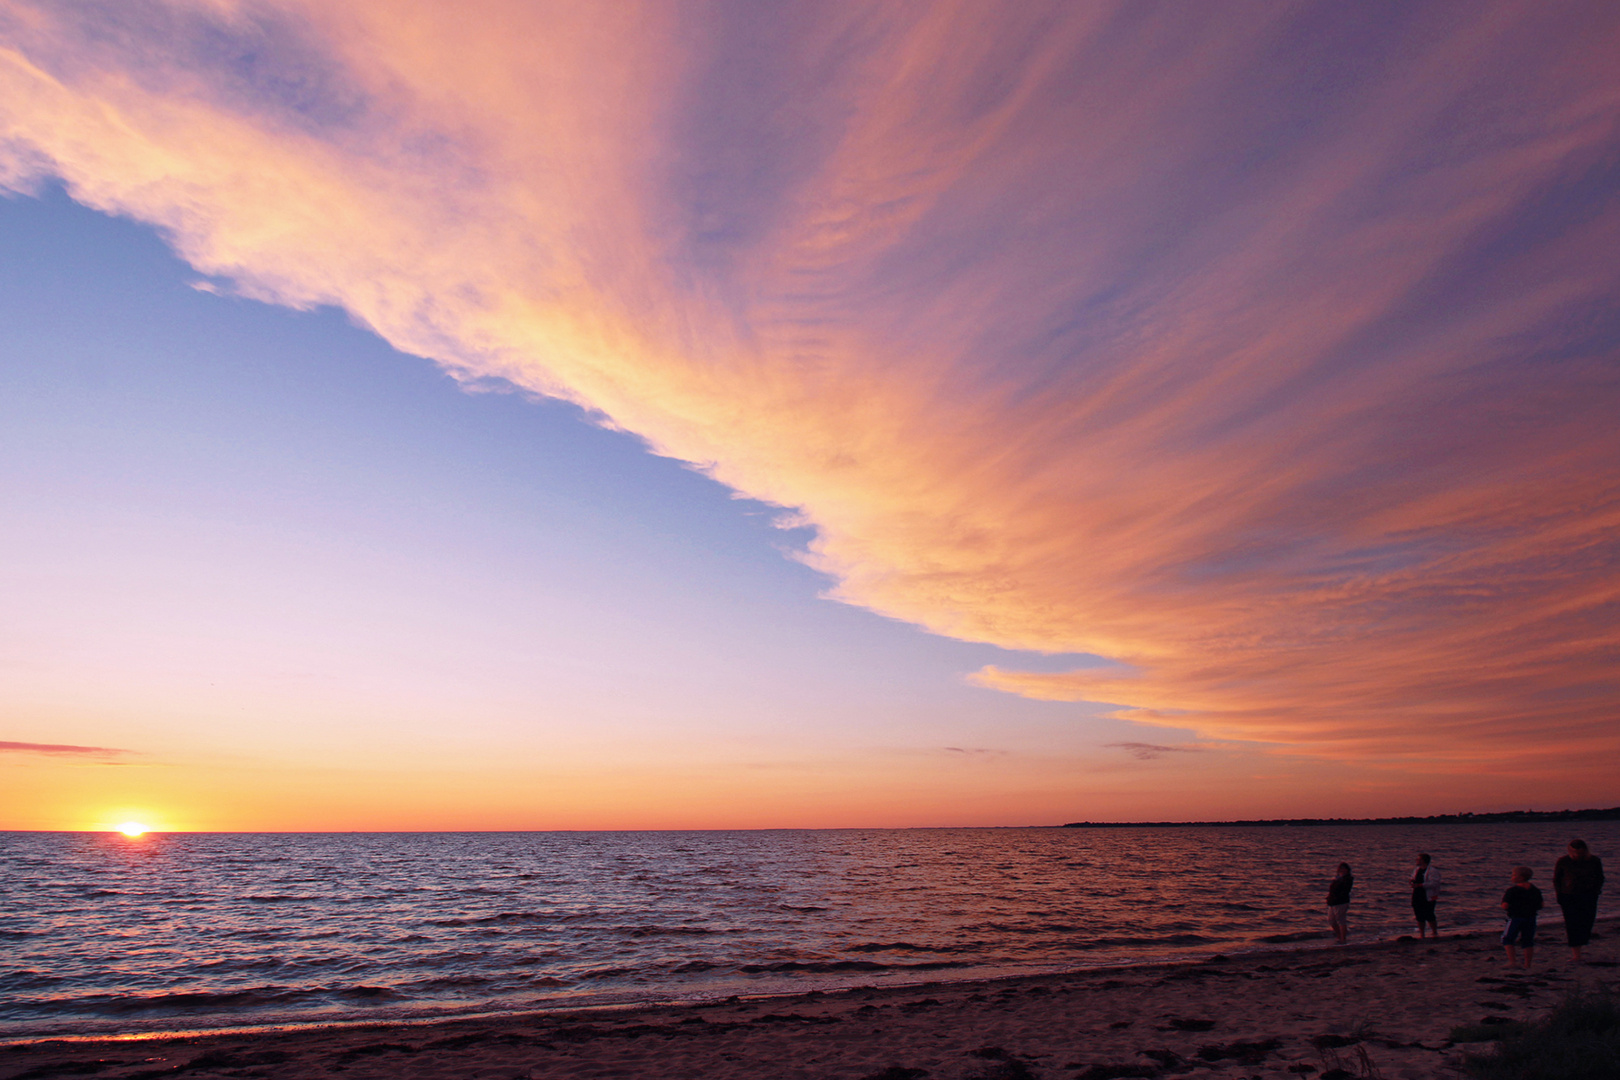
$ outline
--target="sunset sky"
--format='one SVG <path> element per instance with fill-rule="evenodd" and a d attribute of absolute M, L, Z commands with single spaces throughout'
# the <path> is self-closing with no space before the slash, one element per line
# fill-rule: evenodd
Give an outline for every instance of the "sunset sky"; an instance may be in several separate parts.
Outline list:
<path fill-rule="evenodd" d="M 1620 4 L 1349 4 L 556 2 L 470 0 L 0 0 L 0 776 L 0 828 L 487 829 L 991 825 L 1100 820 L 1402 814 L 1620 804 Z"/>

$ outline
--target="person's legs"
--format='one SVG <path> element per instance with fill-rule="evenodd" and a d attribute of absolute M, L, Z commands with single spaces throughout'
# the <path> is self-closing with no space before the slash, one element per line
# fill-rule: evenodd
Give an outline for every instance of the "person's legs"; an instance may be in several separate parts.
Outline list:
<path fill-rule="evenodd" d="M 1579 942 L 1583 947 L 1590 942 L 1597 914 L 1598 898 L 1594 896 L 1583 896 L 1577 898 L 1577 916 L 1579 924 Z"/>
<path fill-rule="evenodd" d="M 1559 900 L 1564 917 L 1567 940 L 1571 949 L 1573 962 L 1577 964 L 1581 963 L 1581 950 L 1589 942 L 1596 914 L 1596 899 L 1589 900 L 1585 897 L 1570 896 Z"/>
<path fill-rule="evenodd" d="M 1420 940 L 1426 936 L 1427 923 L 1429 918 L 1426 902 L 1418 897 L 1414 897 L 1412 904 L 1415 918 L 1419 932 Z"/>
<path fill-rule="evenodd" d="M 1347 940 L 1347 905 L 1329 905 L 1329 923 L 1337 942 L 1343 945 Z"/>
<path fill-rule="evenodd" d="M 1524 951 L 1524 967 L 1528 970 L 1532 962 L 1534 945 L 1535 919 L 1511 918 L 1507 923 L 1501 938 L 1510 968 L 1518 966 L 1516 946 L 1522 944 Z"/>

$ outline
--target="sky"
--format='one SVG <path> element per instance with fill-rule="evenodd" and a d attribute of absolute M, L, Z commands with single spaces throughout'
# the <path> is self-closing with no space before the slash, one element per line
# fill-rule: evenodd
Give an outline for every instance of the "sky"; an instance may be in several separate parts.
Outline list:
<path fill-rule="evenodd" d="M 0 0 L 0 828 L 415 829 L 870 827 L 1402 814 L 1620 803 L 1620 32 L 1612 3 L 1333 4 L 556 2 L 388 0 Z"/>

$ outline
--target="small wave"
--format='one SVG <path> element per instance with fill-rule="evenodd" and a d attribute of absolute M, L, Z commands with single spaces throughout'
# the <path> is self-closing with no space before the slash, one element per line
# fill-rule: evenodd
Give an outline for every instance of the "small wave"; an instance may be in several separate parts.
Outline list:
<path fill-rule="evenodd" d="M 1232 939 L 1211 937 L 1192 933 L 1180 933 L 1160 936 L 1130 936 L 1101 938 L 1077 944 L 1079 948 L 1100 948 L 1138 946 L 1188 946 L 1220 943 Z"/>
<path fill-rule="evenodd" d="M 399 1000 L 403 999 L 407 996 L 387 987 L 363 986 L 358 986 L 328 991 L 332 996 L 348 1000 L 367 1001 L 376 1001 Z"/>
<path fill-rule="evenodd" d="M 515 966 L 522 966 L 546 963 L 559 958 L 564 954 L 558 952 L 550 952 L 546 953 L 526 955 L 513 958 L 505 962 Z"/>
<path fill-rule="evenodd" d="M 1042 923 L 1037 924 L 1025 923 L 1008 924 L 1000 923 L 981 923 L 967 926 L 962 929 L 977 931 L 987 931 L 995 933 L 1031 934 L 1056 933 L 1081 933 L 1085 928 L 1068 924 Z"/>
<path fill-rule="evenodd" d="M 126 890 L 110 889 L 93 889 L 85 892 L 83 895 L 87 897 L 96 897 L 117 896 L 126 895 Z"/>
<path fill-rule="evenodd" d="M 117 1015 L 166 1010 L 242 1009 L 297 1002 L 315 995 L 315 991 L 301 991 L 282 988 L 261 988 L 231 992 L 189 992 L 169 994 L 127 996 L 99 996 L 75 999 L 59 999 L 49 1004 L 61 1005 L 68 1011 L 87 1011 Z"/>
<path fill-rule="evenodd" d="M 20 970 L 0 975 L 0 990 L 16 990 L 35 989 L 62 983 L 63 979 L 57 976 L 48 975 L 36 970 Z"/>
<path fill-rule="evenodd" d="M 907 942 L 894 942 L 892 943 L 866 943 L 848 947 L 845 951 L 850 952 L 865 953 L 888 952 L 892 951 L 903 952 L 949 952 L 954 950 L 915 945 Z"/>
<path fill-rule="evenodd" d="M 240 971 L 259 970 L 280 967 L 284 963 L 281 959 L 274 957 L 256 957 L 237 959 L 222 959 L 202 962 L 194 965 L 196 970 L 211 973 L 222 971 Z"/>
<path fill-rule="evenodd" d="M 466 918 L 456 918 L 429 921 L 426 925 L 446 927 L 485 926 L 495 924 L 546 922 L 557 921 L 558 915 L 535 912 L 504 912 L 498 914 L 480 917 Z"/>
<path fill-rule="evenodd" d="M 418 961 L 436 969 L 442 969 L 451 965 L 478 964 L 490 959 L 490 954 L 479 951 L 461 951 L 460 950 L 421 954 Z"/>
<path fill-rule="evenodd" d="M 36 932 L 16 930 L 12 930 L 0 929 L 0 940 L 19 940 L 23 938 L 39 936 Z"/>
<path fill-rule="evenodd" d="M 316 897 L 285 894 L 271 894 L 267 895 L 250 895 L 245 898 L 251 902 L 260 903 L 305 902 L 313 902 L 321 899 Z"/>
<path fill-rule="evenodd" d="M 873 971 L 888 970 L 890 965 L 869 961 L 844 961 L 810 962 L 787 961 L 771 964 L 756 964 L 742 965 L 739 970 L 748 974 L 790 972 L 798 971 L 809 972 Z"/>
<path fill-rule="evenodd" d="M 719 965 L 704 961 L 694 960 L 682 964 L 672 969 L 676 973 L 701 973 L 716 969 Z"/>
<path fill-rule="evenodd" d="M 652 926 L 650 927 L 639 927 L 628 931 L 628 935 L 633 938 L 656 936 L 702 935 L 714 934 L 718 931 L 703 927 L 664 927 Z"/>
<path fill-rule="evenodd" d="M 829 908 L 817 906 L 797 906 L 783 904 L 778 907 L 779 910 L 791 911 L 801 913 L 816 913 L 829 911 Z"/>
<path fill-rule="evenodd" d="M 1257 941 L 1265 943 L 1287 943 L 1323 939 L 1329 936 L 1326 932 L 1293 932 L 1268 935 L 1257 938 Z"/>
<path fill-rule="evenodd" d="M 741 966 L 738 970 L 748 974 L 801 972 L 814 973 L 897 971 L 913 971 L 936 970 L 967 966 L 963 963 L 951 961 L 937 961 L 907 964 L 888 964 L 871 961 L 815 961 L 809 962 L 788 961 L 761 965 L 755 964 Z"/>
<path fill-rule="evenodd" d="M 938 970 L 967 967 L 972 965 L 965 962 L 955 961 L 926 961 L 926 962 L 890 965 L 890 970 L 903 971 L 919 971 Z"/>
<path fill-rule="evenodd" d="M 87 1012 L 118 1015 L 165 1011 L 243 1010 L 303 1003 L 318 999 L 338 999 L 351 1002 L 374 1002 L 398 1000 L 404 996 L 389 988 L 364 986 L 299 989 L 270 986 L 238 991 L 208 992 L 204 991 L 163 994 L 124 996 L 99 995 L 79 998 L 56 999 L 43 1004 L 67 1012 Z"/>
<path fill-rule="evenodd" d="M 484 986 L 496 981 L 495 978 L 467 975 L 434 978 L 417 981 L 406 984 L 412 991 L 454 989 Z"/>

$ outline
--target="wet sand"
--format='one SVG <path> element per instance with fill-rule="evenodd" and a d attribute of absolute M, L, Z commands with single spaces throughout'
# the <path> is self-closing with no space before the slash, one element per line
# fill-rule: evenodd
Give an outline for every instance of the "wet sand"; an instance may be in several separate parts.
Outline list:
<path fill-rule="evenodd" d="M 694 1078 L 834 1078 L 844 1080 L 1021 1080 L 1026 1077 L 1107 1080 L 1116 1077 L 1314 1077 L 1325 1080 L 1376 1074 L 1388 1080 L 1453 1077 L 1464 1048 L 1446 1042 L 1452 1027 L 1495 1018 L 1534 1019 L 1578 983 L 1620 989 L 1616 920 L 1604 919 L 1583 968 L 1573 968 L 1556 926 L 1546 932 L 1532 973 L 1508 971 L 1494 931 L 1427 942 L 1404 941 L 1248 954 L 1200 961 L 975 982 L 879 988 L 679 1006 L 539 1013 L 441 1022 L 82 1042 L 55 1041 L 0 1048 L 0 1080 L 91 1075 L 109 1080 L 164 1077 L 417 1078 L 424 1080 L 601 1077 Z"/>

